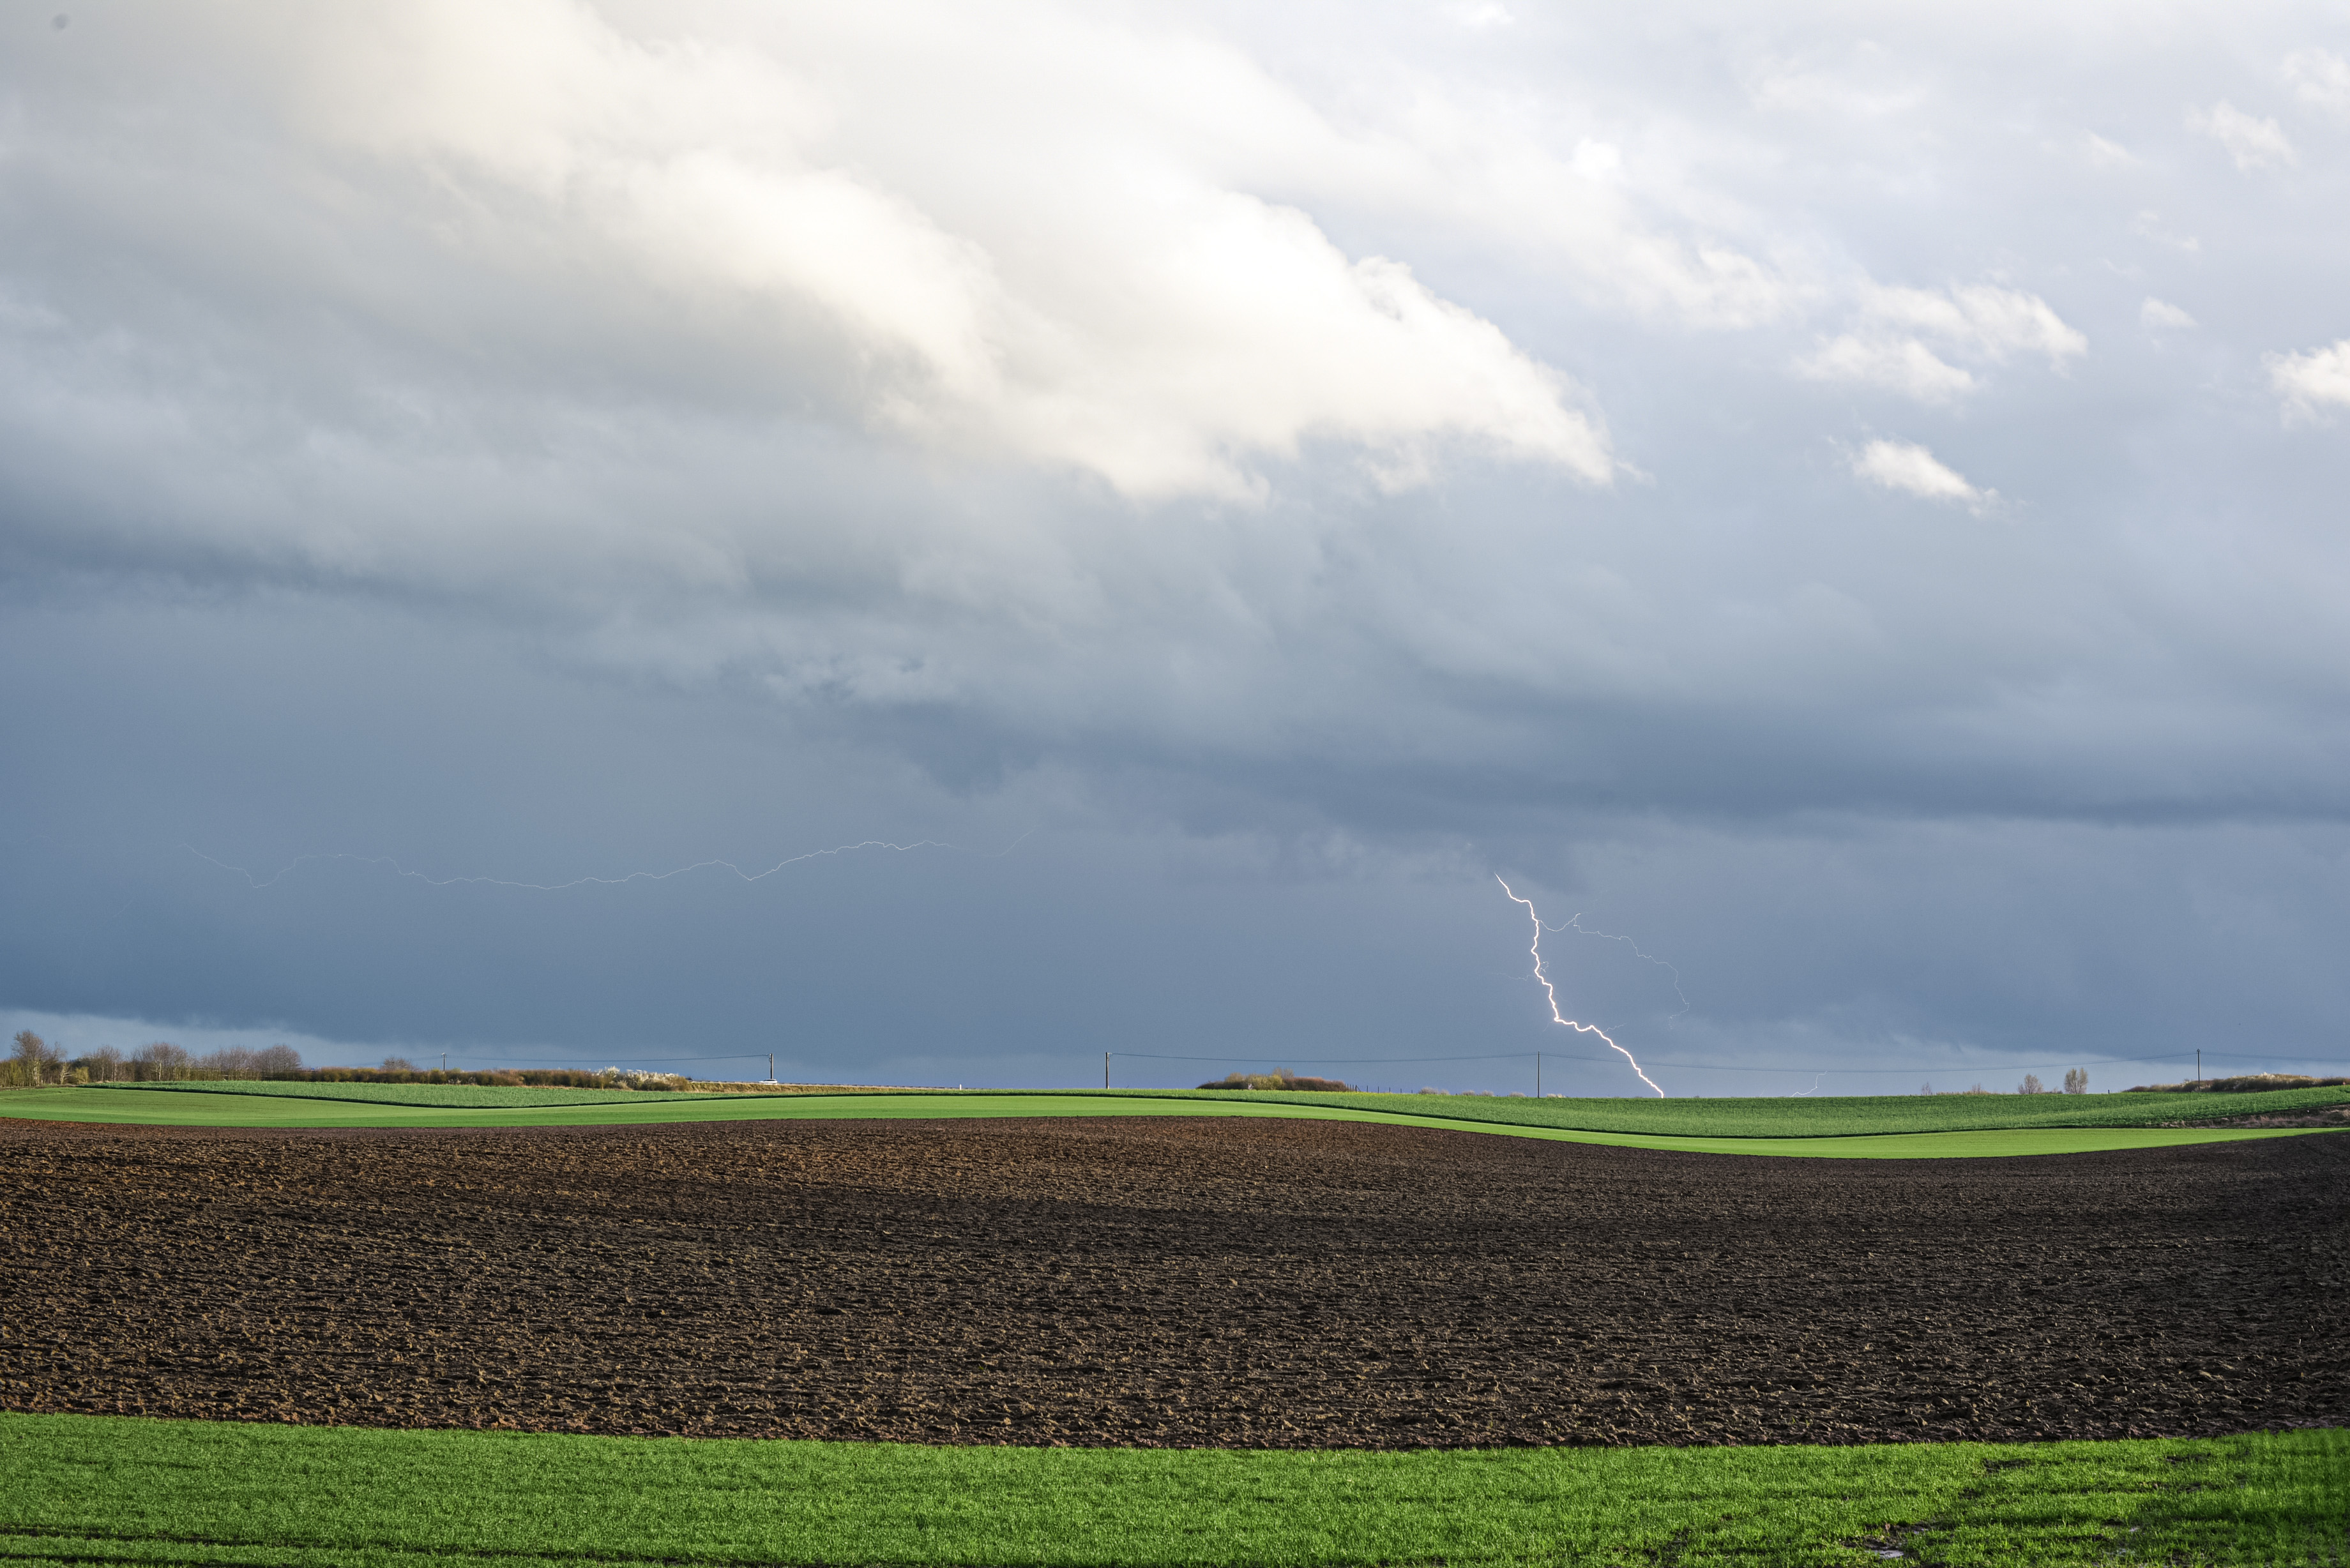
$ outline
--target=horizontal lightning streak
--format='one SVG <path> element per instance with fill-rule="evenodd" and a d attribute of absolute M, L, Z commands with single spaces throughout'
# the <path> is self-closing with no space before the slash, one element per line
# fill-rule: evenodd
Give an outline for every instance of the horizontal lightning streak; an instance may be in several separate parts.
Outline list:
<path fill-rule="evenodd" d="M 1544 987 L 1555 1023 L 1575 1031 L 1593 1034 L 1625 1058 L 1638 1076 L 1661 1098 L 1666 1092 L 1647 1075 L 1632 1054 L 1596 1026 L 1568 1019 L 1560 1012 L 1556 1000 L 1555 986 L 1544 971 L 1540 948 L 1540 940 L 1544 929 L 1532 902 L 1515 894 L 1498 874 L 1496 879 L 1503 888 L 1507 898 L 1526 907 L 1534 928 L 1532 951 L 1535 977 Z"/>

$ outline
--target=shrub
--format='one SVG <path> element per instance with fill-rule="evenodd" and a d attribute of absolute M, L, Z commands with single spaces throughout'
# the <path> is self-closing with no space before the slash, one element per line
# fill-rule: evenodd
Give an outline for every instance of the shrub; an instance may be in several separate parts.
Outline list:
<path fill-rule="evenodd" d="M 1235 1072 L 1220 1080 L 1198 1085 L 1202 1089 L 1222 1089 L 1283 1090 L 1317 1092 L 1350 1092 L 1348 1086 L 1341 1080 L 1297 1076 L 1287 1068 L 1265 1075 L 1248 1075 Z"/>
<path fill-rule="evenodd" d="M 2199 1092 L 2255 1092 L 2350 1085 L 2350 1077 L 2315 1077 L 2287 1074 L 2251 1074 L 2217 1079 L 2193 1080 L 2172 1084 L 2133 1086 L 2131 1093 L 2153 1092 L 2167 1093 Z"/>

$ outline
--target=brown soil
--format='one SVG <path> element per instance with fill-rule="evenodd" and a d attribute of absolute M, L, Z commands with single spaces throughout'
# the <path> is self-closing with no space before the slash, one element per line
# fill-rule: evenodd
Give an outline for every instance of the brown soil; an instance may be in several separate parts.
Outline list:
<path fill-rule="evenodd" d="M 2350 1422 L 2350 1138 L 2324 1136 L 2088 1156 L 1874 1163 L 1654 1152 L 1338 1122 L 1091 1118 L 999 1122 L 785 1122 L 546 1130 L 241 1132 L 0 1122 L 0 1407 L 306 1422 L 936 1441 L 1285 1447 L 2144 1437 Z"/>

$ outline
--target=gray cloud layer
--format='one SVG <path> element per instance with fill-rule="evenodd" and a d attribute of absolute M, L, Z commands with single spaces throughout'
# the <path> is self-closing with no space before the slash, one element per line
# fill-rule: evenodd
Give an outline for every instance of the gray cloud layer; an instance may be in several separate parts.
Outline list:
<path fill-rule="evenodd" d="M 1053 1077 L 1109 1044 L 1306 1058 L 1545 1045 L 1497 867 L 1675 958 L 1695 1005 L 1671 1019 L 1646 967 L 1592 961 L 1578 984 L 1665 1056 L 1752 1064 L 1955 1064 L 2236 1047 L 2304 1062 L 2338 1054 L 2345 757 L 2344 166 L 2347 41 L 2320 11 L 1877 14 L 1565 16 L 1520 7 L 1241 11 L 537 5 L 505 8 L 130 7 L 15 18 L 0 64 L 0 469 L 16 886 L 0 1002 L 37 1011 L 599 1056 L 676 1036 L 750 1049 L 788 995 L 810 1067 Z M 530 896 L 317 861 L 258 891 L 185 851 L 266 870 L 321 853 L 531 882 L 785 855 L 871 837 L 1003 847 L 1015 855 L 868 858 L 788 878 Z"/>

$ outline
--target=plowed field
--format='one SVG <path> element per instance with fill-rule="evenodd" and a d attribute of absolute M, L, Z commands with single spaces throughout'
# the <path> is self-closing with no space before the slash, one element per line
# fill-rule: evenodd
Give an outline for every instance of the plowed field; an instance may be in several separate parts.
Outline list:
<path fill-rule="evenodd" d="M 0 1123 L 0 1402 L 9 1408 L 332 1423 L 967 1442 L 1289 1447 L 1999 1439 L 2215 1434 L 2262 1427 L 2350 1424 L 2350 1136 L 2029 1159 L 1846 1162 L 1665 1153 L 1335 1122 L 1107 1119 L 932 1123 L 778 1122 L 521 1130 L 253 1132 Z"/>

